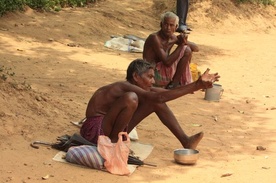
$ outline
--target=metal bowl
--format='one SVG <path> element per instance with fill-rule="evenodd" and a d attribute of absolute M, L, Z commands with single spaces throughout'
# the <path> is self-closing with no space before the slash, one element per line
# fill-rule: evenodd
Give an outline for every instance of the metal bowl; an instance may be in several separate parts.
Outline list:
<path fill-rule="evenodd" d="M 191 165 L 196 163 L 198 159 L 199 152 L 200 151 L 191 149 L 187 149 L 181 148 L 183 149 L 178 149 L 174 150 L 174 158 L 175 162 L 180 163 L 178 164 Z"/>

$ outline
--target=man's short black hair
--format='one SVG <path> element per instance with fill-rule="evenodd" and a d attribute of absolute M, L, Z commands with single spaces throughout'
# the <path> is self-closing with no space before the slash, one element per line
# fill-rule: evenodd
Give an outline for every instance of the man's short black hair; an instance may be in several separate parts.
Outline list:
<path fill-rule="evenodd" d="M 127 73 L 126 80 L 128 81 L 132 81 L 133 77 L 133 73 L 138 73 L 136 74 L 141 75 L 146 72 L 150 69 L 154 69 L 154 65 L 148 62 L 143 60 L 144 59 L 136 59 L 132 61 L 129 65 L 127 69 Z"/>

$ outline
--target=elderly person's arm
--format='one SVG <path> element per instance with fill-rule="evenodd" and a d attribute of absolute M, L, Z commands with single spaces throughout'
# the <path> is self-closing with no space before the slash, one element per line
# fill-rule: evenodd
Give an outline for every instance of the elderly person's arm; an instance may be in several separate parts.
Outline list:
<path fill-rule="evenodd" d="M 191 49 L 192 52 L 198 52 L 199 50 L 199 49 L 196 43 L 189 41 L 188 40 L 188 35 L 183 33 L 181 33 L 177 36 L 177 40 L 176 44 L 178 45 L 183 44 L 188 45 Z"/>

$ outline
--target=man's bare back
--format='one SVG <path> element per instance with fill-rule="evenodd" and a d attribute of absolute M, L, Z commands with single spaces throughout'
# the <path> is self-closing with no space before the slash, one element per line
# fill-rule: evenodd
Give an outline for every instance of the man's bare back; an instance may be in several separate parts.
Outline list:
<path fill-rule="evenodd" d="M 114 102 L 123 95 L 127 92 L 131 91 L 140 90 L 137 86 L 133 85 L 126 81 L 120 81 L 122 82 L 117 82 L 104 86 L 100 88 L 94 93 L 89 102 L 88 105 L 86 112 L 86 116 L 87 118 L 100 115 L 106 115 L 108 111 Z"/>

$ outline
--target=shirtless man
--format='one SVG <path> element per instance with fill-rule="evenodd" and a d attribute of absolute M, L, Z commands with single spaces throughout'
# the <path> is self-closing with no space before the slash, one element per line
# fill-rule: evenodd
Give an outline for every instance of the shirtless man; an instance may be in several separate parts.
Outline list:
<path fill-rule="evenodd" d="M 177 37 L 174 33 L 178 27 L 178 23 L 179 19 L 177 15 L 171 12 L 165 12 L 161 17 L 161 24 L 160 22 L 161 29 L 157 32 L 150 34 L 146 40 L 144 45 L 143 54 L 143 59 L 149 62 L 156 64 L 155 75 L 155 86 L 162 87 L 169 89 L 182 85 L 188 84 L 192 82 L 192 78 L 189 65 L 192 57 L 192 52 L 196 52 L 199 51 L 198 46 L 194 43 L 187 40 L 187 34 L 181 32 Z M 178 45 L 177 46 L 171 54 L 171 51 L 174 45 Z"/>
<path fill-rule="evenodd" d="M 170 90 L 151 86 L 155 83 L 154 76 L 154 67 L 152 64 L 141 59 L 136 59 L 130 63 L 127 72 L 126 81 L 116 82 L 102 87 L 97 90 L 91 98 L 88 104 L 86 112 L 86 120 L 81 127 L 80 134 L 86 139 L 95 144 L 97 144 L 98 136 L 103 135 L 108 136 L 112 142 L 117 142 L 119 132 L 125 131 L 129 132 L 147 116 L 154 112 L 165 126 L 171 131 L 180 142 L 184 148 L 190 148 L 195 149 L 203 136 L 203 131 L 190 137 L 185 134 L 174 115 L 167 105 L 166 102 L 173 100 L 190 93 L 202 89 L 212 87 L 213 82 L 218 81 L 220 76 L 217 73 L 213 74 L 209 74 L 209 68 L 196 82 Z"/>

